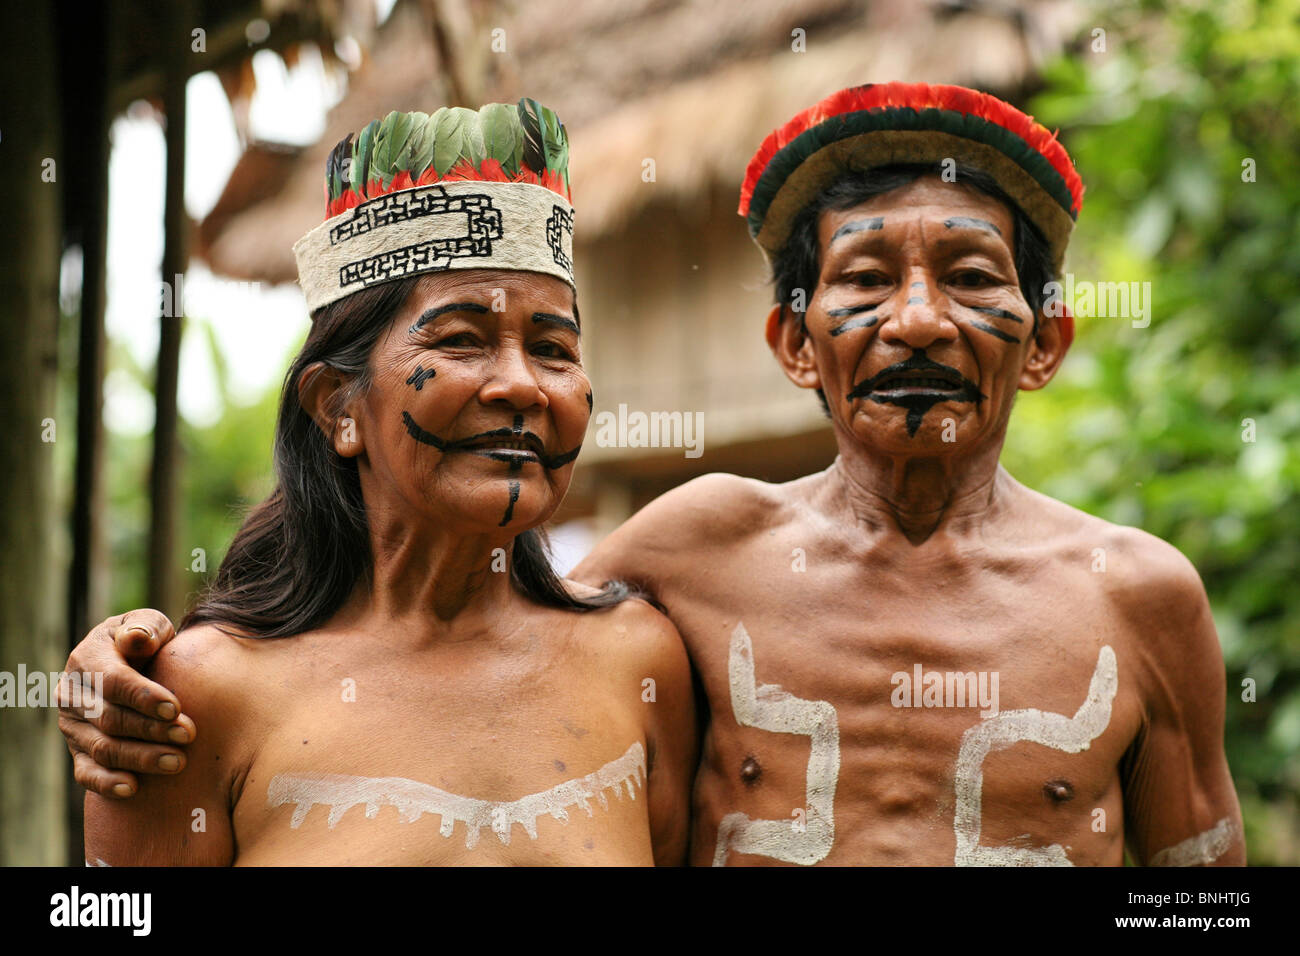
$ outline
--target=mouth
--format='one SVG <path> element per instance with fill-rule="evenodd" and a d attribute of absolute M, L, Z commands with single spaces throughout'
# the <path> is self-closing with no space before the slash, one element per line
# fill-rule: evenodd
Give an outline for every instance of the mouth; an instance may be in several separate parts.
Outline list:
<path fill-rule="evenodd" d="M 934 361 L 926 357 L 923 350 L 915 349 L 912 357 L 882 369 L 857 384 L 847 396 L 849 400 L 866 398 L 878 403 L 897 404 L 928 400 L 932 403 L 946 400 L 979 402 L 984 398 L 975 383 L 964 377 L 958 369 Z"/>
<path fill-rule="evenodd" d="M 963 382 L 958 374 L 940 370 L 919 371 L 897 372 L 885 375 L 873 383 L 870 392 L 903 395 L 914 394 L 960 392 L 963 388 Z"/>
<path fill-rule="evenodd" d="M 494 432 L 489 432 L 454 444 L 447 450 L 468 452 L 501 461 L 512 462 L 541 462 L 545 453 L 544 446 L 539 437 L 531 433 L 516 434 L 509 429 L 501 429 Z"/>

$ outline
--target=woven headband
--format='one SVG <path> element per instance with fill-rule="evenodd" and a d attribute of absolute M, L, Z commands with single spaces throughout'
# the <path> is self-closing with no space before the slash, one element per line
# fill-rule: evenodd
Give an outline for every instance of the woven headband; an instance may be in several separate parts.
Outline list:
<path fill-rule="evenodd" d="M 415 275 L 454 269 L 524 270 L 552 275 L 574 286 L 572 263 L 573 208 L 569 201 L 567 133 L 553 112 L 526 98 L 517 105 L 490 104 L 477 111 L 448 107 L 431 114 L 394 112 L 368 126 L 354 139 L 350 134 L 334 148 L 326 166 L 326 221 L 303 236 L 293 247 L 302 289 L 311 312 L 365 288 Z"/>
<path fill-rule="evenodd" d="M 1048 241 L 1055 273 L 1061 272 L 1068 240 L 1081 207 L 1084 188 L 1070 158 L 1054 134 L 1022 112 L 991 95 L 959 86 L 891 83 L 860 86 L 838 91 L 793 118 L 767 136 L 749 163 L 738 207 L 751 235 L 770 261 L 788 242 L 794 217 L 844 172 L 900 163 L 936 164 L 948 159 L 986 171 L 1041 231 Z"/>

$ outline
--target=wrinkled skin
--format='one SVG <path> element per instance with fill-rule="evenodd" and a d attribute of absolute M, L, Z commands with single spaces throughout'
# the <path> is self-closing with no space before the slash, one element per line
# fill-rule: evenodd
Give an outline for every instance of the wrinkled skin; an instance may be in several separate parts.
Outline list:
<path fill-rule="evenodd" d="M 1002 204 L 977 192 L 928 177 L 848 210 L 826 212 L 819 223 L 820 275 L 803 322 L 777 309 L 768 319 L 768 340 L 791 382 L 826 394 L 840 456 L 828 470 L 780 486 L 719 474 L 697 479 L 652 502 L 597 547 L 573 575 L 590 583 L 621 576 L 652 592 L 679 630 L 703 685 L 708 718 L 694 793 L 691 862 L 714 863 L 721 820 L 739 812 L 755 820 L 790 821 L 808 809 L 809 737 L 741 725 L 734 707 L 730 646 L 738 624 L 751 636 L 755 681 L 834 708 L 839 732 L 833 838 L 811 854 L 828 864 L 939 864 L 991 862 L 1052 847 L 1073 864 L 1120 865 L 1126 847 L 1138 864 L 1179 861 L 1166 851 L 1220 827 L 1213 863 L 1244 863 L 1240 813 L 1222 748 L 1225 671 L 1206 596 L 1194 569 L 1174 548 L 1149 535 L 1092 517 L 1019 485 L 998 463 L 1015 396 L 1048 384 L 1069 347 L 1052 315 L 1034 316 L 1017 283 L 1012 216 Z M 895 707 L 896 674 L 923 671 L 997 673 L 1000 712 L 1033 710 L 1070 719 L 1083 712 L 1108 646 L 1118 681 L 1086 749 L 1061 749 L 1016 738 L 961 767 L 963 740 L 985 721 L 977 707 Z M 114 660 L 114 682 L 144 712 L 173 695 L 133 678 Z M 105 763 L 138 770 L 164 750 L 124 742 Z M 133 780 L 80 759 L 77 777 L 92 787 Z M 918 357 L 945 369 L 909 372 L 914 382 L 878 378 L 888 367 Z M 772 864 L 773 856 L 731 851 L 720 855 L 730 864 Z M 133 728 L 140 737 L 164 732 L 156 720 Z M 72 746 L 98 740 L 82 721 Z M 166 624 L 147 614 L 157 640 L 168 633 Z M 879 216 L 880 228 L 842 229 Z M 77 651 L 109 636 L 103 625 Z M 979 812 L 961 816 L 975 793 Z"/>

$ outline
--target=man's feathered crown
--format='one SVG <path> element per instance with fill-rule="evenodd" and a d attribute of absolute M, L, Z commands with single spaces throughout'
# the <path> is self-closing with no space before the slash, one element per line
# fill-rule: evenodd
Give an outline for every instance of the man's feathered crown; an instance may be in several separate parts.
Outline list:
<path fill-rule="evenodd" d="M 1081 207 L 1084 187 L 1067 153 L 1054 134 L 1027 115 L 992 95 L 959 86 L 898 83 L 855 86 L 832 94 L 769 134 L 751 159 L 741 190 L 739 213 L 746 219 L 750 234 L 770 259 L 788 240 L 793 218 L 841 172 L 897 163 L 937 163 L 949 158 L 987 171 L 1045 235 L 1050 245 L 1055 268 L 1060 271 L 1068 238 Z"/>

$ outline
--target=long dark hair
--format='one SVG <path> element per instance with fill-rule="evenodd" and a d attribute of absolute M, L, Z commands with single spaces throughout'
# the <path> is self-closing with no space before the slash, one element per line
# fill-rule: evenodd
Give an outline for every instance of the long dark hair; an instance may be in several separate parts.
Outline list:
<path fill-rule="evenodd" d="M 182 621 L 182 628 L 209 622 L 259 637 L 283 637 L 308 631 L 328 621 L 371 570 L 370 539 L 356 460 L 338 455 L 321 429 L 300 405 L 297 382 L 304 369 L 319 361 L 350 378 L 350 385 L 334 394 L 331 418 L 370 385 L 369 355 L 421 277 L 417 275 L 358 292 L 316 311 L 309 336 L 288 370 L 283 384 L 273 450 L 277 484 L 268 498 L 253 508 L 234 537 L 214 581 Z M 622 582 L 608 582 L 599 593 L 586 599 L 572 595 L 551 566 L 545 532 L 540 527 L 522 532 L 514 539 L 511 579 L 518 592 L 543 605 L 581 612 L 615 605 L 630 595 Z"/>

